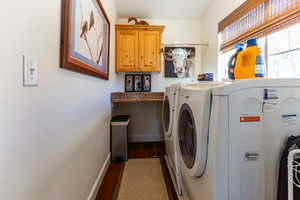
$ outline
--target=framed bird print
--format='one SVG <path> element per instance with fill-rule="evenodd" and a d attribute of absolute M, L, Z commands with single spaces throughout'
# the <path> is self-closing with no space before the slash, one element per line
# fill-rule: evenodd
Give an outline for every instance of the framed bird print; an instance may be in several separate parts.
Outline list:
<path fill-rule="evenodd" d="M 89 75 L 107 80 L 109 79 L 109 57 L 110 35 L 110 22 L 100 1 L 101 0 L 62 0 L 62 23 L 61 28 L 62 32 L 61 37 L 61 51 L 60 66 L 62 68 Z"/>

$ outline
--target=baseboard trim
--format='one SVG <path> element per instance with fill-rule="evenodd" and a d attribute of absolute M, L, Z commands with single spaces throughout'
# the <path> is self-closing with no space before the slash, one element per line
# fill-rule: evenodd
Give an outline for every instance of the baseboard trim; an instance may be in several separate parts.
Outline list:
<path fill-rule="evenodd" d="M 160 142 L 164 141 L 164 140 L 163 136 L 157 135 L 152 135 L 142 136 L 134 135 L 130 135 L 129 138 L 129 142 Z"/>
<path fill-rule="evenodd" d="M 100 187 L 106 173 L 111 162 L 111 154 L 110 152 L 106 159 L 104 164 L 101 169 L 97 178 L 87 199 L 88 200 L 95 200 Z"/>

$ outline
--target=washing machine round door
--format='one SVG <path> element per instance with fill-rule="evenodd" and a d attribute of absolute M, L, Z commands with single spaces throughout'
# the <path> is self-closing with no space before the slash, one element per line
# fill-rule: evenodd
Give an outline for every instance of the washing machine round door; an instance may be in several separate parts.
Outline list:
<path fill-rule="evenodd" d="M 163 126 L 164 132 L 166 136 L 169 136 L 171 132 L 171 124 L 172 110 L 169 98 L 169 96 L 165 96 L 163 106 Z"/>
<path fill-rule="evenodd" d="M 194 166 L 196 159 L 197 147 L 197 143 L 196 126 L 193 114 L 191 109 L 189 105 L 184 103 L 181 107 L 179 114 L 178 123 L 178 136 L 181 154 L 182 159 L 188 169 L 192 169 Z"/>

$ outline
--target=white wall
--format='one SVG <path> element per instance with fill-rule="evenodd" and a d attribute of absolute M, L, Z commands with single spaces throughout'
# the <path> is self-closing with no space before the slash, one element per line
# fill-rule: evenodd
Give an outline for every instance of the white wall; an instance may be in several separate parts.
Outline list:
<path fill-rule="evenodd" d="M 113 0 L 101 0 L 106 10 L 112 24 L 111 43 L 111 65 L 110 82 L 65 70 L 59 68 L 61 0 L 53 0 L 43 1 L 29 0 L 23 1 L 12 0 L 3 2 L 0 9 L 1 27 L 0 37 L 1 51 L 0 86 L 0 111 L 0 199 L 13 200 L 81 200 L 86 199 L 109 153 L 109 132 L 110 106 L 109 96 L 111 91 L 116 91 L 118 83 L 114 71 L 114 24 L 117 18 L 115 5 Z M 22 88 L 22 54 L 39 56 L 40 78 L 39 87 L 33 88 Z"/>
<path fill-rule="evenodd" d="M 175 20 L 153 19 L 145 19 L 152 25 L 161 25 L 166 26 L 162 36 L 162 44 L 170 44 L 179 43 L 190 44 L 201 43 L 201 31 L 200 20 Z M 152 91 L 164 91 L 165 87 L 173 83 L 182 82 L 186 82 L 191 80 L 190 78 L 186 79 L 168 78 L 164 78 L 164 60 L 162 57 L 161 69 L 162 69 L 161 73 L 152 73 Z M 195 74 L 201 72 L 201 55 L 202 47 L 196 45 L 196 49 L 195 70 L 194 68 Z M 118 22 L 120 24 L 128 24 L 127 19 L 119 19 Z M 117 75 L 123 79 L 123 74 Z"/>
<path fill-rule="evenodd" d="M 212 0 L 208 8 L 202 18 L 201 24 L 202 28 L 202 38 L 204 42 L 209 43 L 209 47 L 204 50 L 202 56 L 202 60 L 203 72 L 214 72 L 216 79 L 218 76 L 218 23 L 229 14 L 234 10 L 240 6 L 246 0 L 232 0 L 228 1 L 220 0 Z"/>

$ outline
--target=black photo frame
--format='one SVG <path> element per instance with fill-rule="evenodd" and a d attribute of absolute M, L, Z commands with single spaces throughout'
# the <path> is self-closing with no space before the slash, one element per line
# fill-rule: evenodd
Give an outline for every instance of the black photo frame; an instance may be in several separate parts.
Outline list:
<path fill-rule="evenodd" d="M 144 76 L 143 74 L 142 81 L 143 92 L 151 92 L 151 74 L 145 74 Z"/>
<path fill-rule="evenodd" d="M 132 92 L 136 91 L 134 89 L 134 75 L 133 75 L 127 74 L 129 75 L 125 75 L 125 92 Z"/>
<path fill-rule="evenodd" d="M 143 75 L 134 75 L 134 91 L 137 92 L 142 92 L 143 90 L 143 84 L 142 79 Z"/>

